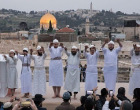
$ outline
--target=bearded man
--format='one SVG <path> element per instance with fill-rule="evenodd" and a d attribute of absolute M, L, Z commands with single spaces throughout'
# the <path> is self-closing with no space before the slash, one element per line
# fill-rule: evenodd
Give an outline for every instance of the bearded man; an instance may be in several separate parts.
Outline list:
<path fill-rule="evenodd" d="M 76 99 L 76 95 L 80 90 L 80 71 L 79 67 L 80 61 L 80 54 L 81 54 L 79 50 L 76 46 L 74 46 L 71 48 L 71 52 L 68 52 L 66 46 L 65 48 L 65 52 L 68 57 L 67 62 L 68 66 L 67 67 L 67 71 L 65 81 L 64 89 L 67 90 L 72 96 L 72 92 L 74 92 L 74 99 Z"/>
<path fill-rule="evenodd" d="M 108 43 L 108 39 L 105 40 L 105 43 L 102 45 L 102 50 L 104 54 L 104 68 L 103 68 L 103 74 L 104 74 L 105 83 L 106 87 L 108 90 L 113 90 L 115 93 L 116 79 L 117 79 L 117 70 L 118 68 L 117 68 L 117 64 L 118 64 L 118 54 L 119 54 L 119 52 L 121 51 L 121 48 L 122 48 L 122 44 L 121 44 L 119 39 L 117 39 L 117 42 L 119 44 L 119 47 L 118 48 L 114 48 L 114 42 L 113 41 L 111 41 Z M 108 48 L 104 48 L 104 46 L 108 43 Z"/>
<path fill-rule="evenodd" d="M 129 86 L 129 91 L 130 95 L 133 95 L 133 92 L 135 88 L 140 88 L 140 45 L 138 45 L 134 44 L 133 47 L 134 48 L 130 51 L 131 59 L 131 64 L 132 62 L 131 69 L 130 77 Z"/>
<path fill-rule="evenodd" d="M 30 51 L 31 57 L 34 61 L 34 70 L 33 74 L 34 72 L 33 81 L 33 88 L 32 95 L 35 96 L 37 94 L 46 95 L 46 73 L 44 64 L 45 60 L 45 59 L 47 55 L 45 52 L 43 47 L 39 46 L 37 46 L 37 55 L 32 55 L 33 50 L 31 49 Z"/>

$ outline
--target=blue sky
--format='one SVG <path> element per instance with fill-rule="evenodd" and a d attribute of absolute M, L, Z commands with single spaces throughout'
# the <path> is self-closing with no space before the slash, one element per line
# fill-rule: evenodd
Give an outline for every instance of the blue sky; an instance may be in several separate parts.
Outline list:
<path fill-rule="evenodd" d="M 114 12 L 118 11 L 122 11 L 126 13 L 131 13 L 133 12 L 140 13 L 140 0 L 0 0 L 0 8 L 13 9 L 24 11 L 28 11 L 28 12 L 32 10 L 38 11 L 49 10 L 53 10 L 58 11 L 62 10 L 75 9 L 73 10 L 80 9 L 88 9 L 90 5 L 91 1 L 93 4 L 93 8 L 97 10 L 102 10 L 102 9 L 106 10 L 110 10 L 112 7 L 112 9 Z"/>

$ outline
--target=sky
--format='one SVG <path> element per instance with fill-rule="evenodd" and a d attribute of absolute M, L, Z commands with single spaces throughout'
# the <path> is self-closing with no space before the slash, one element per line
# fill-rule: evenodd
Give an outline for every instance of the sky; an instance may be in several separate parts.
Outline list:
<path fill-rule="evenodd" d="M 125 12 L 123 13 L 128 13 L 130 14 L 134 12 L 139 13 L 140 13 L 140 0 L 0 0 L 0 9 L 4 8 L 7 9 L 13 9 L 22 11 L 26 11 L 29 12 L 33 10 L 36 11 L 43 11 L 47 10 L 52 11 L 59 11 L 72 9 L 76 10 L 77 9 L 89 9 L 91 1 L 93 4 L 93 9 L 96 10 L 108 10 L 112 9 L 113 12 L 120 11 Z"/>

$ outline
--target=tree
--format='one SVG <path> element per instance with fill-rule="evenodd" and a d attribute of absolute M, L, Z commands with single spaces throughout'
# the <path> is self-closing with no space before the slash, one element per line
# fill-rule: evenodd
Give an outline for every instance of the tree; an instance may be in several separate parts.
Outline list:
<path fill-rule="evenodd" d="M 49 26 L 48 32 L 52 32 L 53 30 L 52 24 L 50 19 Z"/>

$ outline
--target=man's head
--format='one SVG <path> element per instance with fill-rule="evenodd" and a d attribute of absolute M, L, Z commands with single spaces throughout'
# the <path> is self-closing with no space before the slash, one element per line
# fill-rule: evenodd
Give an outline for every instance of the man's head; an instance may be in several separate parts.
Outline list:
<path fill-rule="evenodd" d="M 41 94 L 36 94 L 34 98 L 33 99 L 34 102 L 37 107 L 42 107 L 42 102 L 46 99 L 44 98 L 43 97 Z"/>
<path fill-rule="evenodd" d="M 135 55 L 140 55 L 140 45 L 137 45 L 135 49 Z"/>
<path fill-rule="evenodd" d="M 68 102 L 71 98 L 70 93 L 69 92 L 65 92 L 63 95 L 63 98 L 64 102 Z"/>
<path fill-rule="evenodd" d="M 111 40 L 108 44 L 108 48 L 111 52 L 114 48 L 114 42 L 112 41 Z"/>
<path fill-rule="evenodd" d="M 82 105 L 84 105 L 87 98 L 86 96 L 81 96 L 80 100 Z"/>
<path fill-rule="evenodd" d="M 71 52 L 73 56 L 76 55 L 77 51 L 77 47 L 75 46 L 74 45 L 71 49 Z"/>
<path fill-rule="evenodd" d="M 56 38 L 55 40 L 54 38 L 53 43 L 54 48 L 58 48 L 59 44 L 59 42 Z"/>
<path fill-rule="evenodd" d="M 131 104 L 132 103 L 126 100 L 122 101 L 122 103 L 120 109 L 121 110 L 132 110 L 133 109 L 133 105 Z"/>
<path fill-rule="evenodd" d="M 122 95 L 125 96 L 125 88 L 124 87 L 120 87 L 118 90 L 118 95 Z"/>
<path fill-rule="evenodd" d="M 23 54 L 25 57 L 28 53 L 28 48 L 24 48 L 23 50 Z"/>
<path fill-rule="evenodd" d="M 15 56 L 15 51 L 14 50 L 10 50 L 9 55 L 11 57 Z"/>
<path fill-rule="evenodd" d="M 108 90 L 105 88 L 104 87 L 101 91 L 101 96 L 106 97 L 107 97 L 108 93 Z"/>
<path fill-rule="evenodd" d="M 85 102 L 85 110 L 91 110 L 95 108 L 95 103 L 92 98 L 87 98 Z"/>
<path fill-rule="evenodd" d="M 13 108 L 13 106 L 11 102 L 6 102 L 5 104 L 4 102 L 3 109 L 6 110 L 12 110 Z"/>
<path fill-rule="evenodd" d="M 89 49 L 90 47 L 90 52 L 93 53 L 97 50 L 96 49 L 95 45 L 90 45 Z"/>
<path fill-rule="evenodd" d="M 140 88 L 135 88 L 134 91 L 134 98 L 136 99 L 140 99 Z"/>
<path fill-rule="evenodd" d="M 37 46 L 37 52 L 38 56 L 42 56 L 43 52 L 42 47 L 41 46 Z"/>

